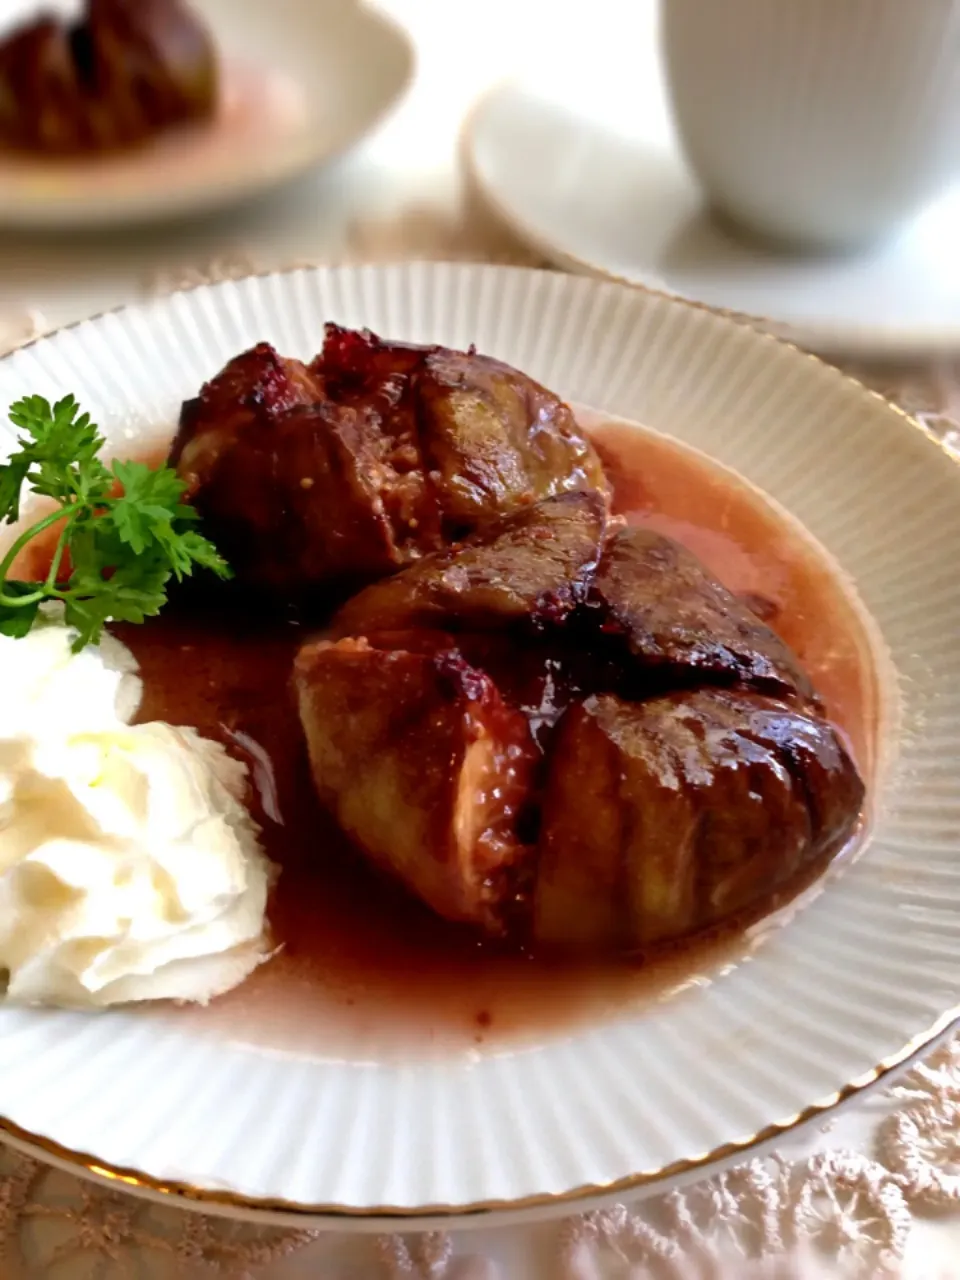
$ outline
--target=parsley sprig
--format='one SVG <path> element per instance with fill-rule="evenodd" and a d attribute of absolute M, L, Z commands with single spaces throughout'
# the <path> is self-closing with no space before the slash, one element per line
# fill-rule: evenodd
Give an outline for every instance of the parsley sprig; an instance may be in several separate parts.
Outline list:
<path fill-rule="evenodd" d="M 154 469 L 141 462 L 114 461 L 108 469 L 98 456 L 106 441 L 71 395 L 52 405 L 41 396 L 29 396 L 12 405 L 8 418 L 20 431 L 17 449 L 0 468 L 0 522 L 11 524 L 19 520 L 24 487 L 56 504 L 55 509 L 21 531 L 0 562 L 0 634 L 21 638 L 29 632 L 44 601 L 62 601 L 67 624 L 77 629 L 75 651 L 98 640 L 107 621 L 143 622 L 146 617 L 156 615 L 166 602 L 169 579 L 181 580 L 199 566 L 227 579 L 231 571 L 212 543 L 196 530 L 197 512 L 181 501 L 186 486 L 169 466 Z M 28 543 L 54 526 L 59 531 L 45 580 L 26 582 L 8 577 L 19 554 Z M 70 575 L 64 582 L 61 570 L 69 556 Z"/>

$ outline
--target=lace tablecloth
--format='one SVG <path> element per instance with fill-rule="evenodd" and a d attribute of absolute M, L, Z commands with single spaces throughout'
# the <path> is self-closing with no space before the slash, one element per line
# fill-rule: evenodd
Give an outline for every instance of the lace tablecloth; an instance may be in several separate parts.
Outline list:
<path fill-rule="evenodd" d="M 227 1276 L 240 1280 L 307 1280 L 586 1280 L 707 1280 L 815 1280 L 820 1277 L 898 1277 L 902 1280 L 955 1280 L 960 1273 L 955 1244 L 933 1225 L 947 1212 L 960 1212 L 960 1178 L 956 1171 L 960 1093 L 960 1045 L 953 1042 L 908 1075 L 884 1098 L 866 1107 L 874 1127 L 870 1151 L 852 1149 L 821 1133 L 817 1151 L 794 1159 L 783 1152 L 631 1209 L 620 1207 L 538 1227 L 490 1232 L 377 1237 L 260 1230 L 149 1203 L 95 1187 L 9 1152 L 0 1152 L 0 1272 L 4 1280 L 157 1277 Z"/>
<path fill-rule="evenodd" d="M 0 1280 L 172 1279 L 217 1275 L 246 1280 L 665 1280 L 886 1276 L 909 1280 L 960 1280 L 960 1038 L 946 1045 L 886 1093 L 868 1097 L 819 1130 L 784 1145 L 773 1155 L 682 1191 L 624 1208 L 531 1228 L 401 1237 L 370 1237 L 260 1230 L 142 1201 L 36 1164 L 0 1147 Z M 421 47 L 421 81 L 407 105 L 351 167 L 336 169 L 303 196 L 296 215 L 290 203 L 179 234 L 111 244 L 0 245 L 0 345 L 12 346 L 44 329 L 148 291 L 319 257 L 382 259 L 407 255 L 536 261 L 489 221 L 452 179 L 456 114 L 449 105 L 455 81 L 464 103 L 481 85 L 468 82 L 472 64 L 434 58 Z M 849 370 L 913 411 L 960 452 L 960 352 L 955 362 L 897 368 L 860 365 Z M 436 0 L 389 0 L 388 6 L 423 38 L 441 42 L 455 6 Z M 487 0 L 519 42 L 522 28 L 536 26 L 539 0 Z M 403 158 L 403 181 L 386 183 L 374 155 Z M 590 12 L 622 7 L 630 23 L 641 0 L 595 0 Z M 446 143 L 422 150 L 440 120 L 446 120 Z M 442 86 L 448 119 L 437 109 L 435 96 Z M 384 219 L 354 216 L 372 208 L 385 210 Z"/>

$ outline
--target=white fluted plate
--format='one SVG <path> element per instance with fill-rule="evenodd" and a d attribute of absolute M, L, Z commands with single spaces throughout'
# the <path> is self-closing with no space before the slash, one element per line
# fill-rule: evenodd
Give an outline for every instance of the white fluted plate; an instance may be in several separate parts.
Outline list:
<path fill-rule="evenodd" d="M 364 0 L 210 0 L 191 0 L 215 38 L 222 71 L 221 103 L 214 123 L 167 134 L 136 151 L 98 159 L 56 161 L 0 154 L 0 225 L 28 231 L 102 228 L 198 215 L 262 194 L 325 163 L 359 141 L 395 105 L 411 80 L 414 61 L 413 47 L 401 28 Z M 6 0 L 0 25 L 4 31 L 36 10 L 34 0 Z"/>
<path fill-rule="evenodd" d="M 728 1160 L 869 1085 L 948 1028 L 956 1014 L 960 973 L 960 470 L 938 443 L 894 408 L 833 369 L 767 336 L 669 298 L 585 278 L 489 266 L 409 264 L 399 266 L 308 270 L 205 287 L 80 324 L 0 360 L 0 405 L 28 392 L 77 394 L 122 451 L 172 427 L 181 401 L 237 351 L 262 338 L 301 358 L 316 352 L 325 320 L 368 326 L 390 337 L 476 347 L 517 365 L 570 399 L 671 434 L 743 473 L 801 520 L 850 574 L 894 658 L 903 702 L 899 734 L 869 847 L 753 954 L 662 1002 L 524 1044 L 421 1057 L 379 1054 L 375 1037 L 363 1055 L 285 1054 L 269 1042 L 147 1006 L 96 1015 L 0 1007 L 0 1125 L 9 1140 L 95 1176 L 124 1176 L 131 1190 L 176 1195 L 209 1210 L 279 1221 L 332 1221 L 344 1228 L 382 1227 L 386 1215 L 486 1212 L 485 1221 L 550 1213 L 630 1195 Z"/>

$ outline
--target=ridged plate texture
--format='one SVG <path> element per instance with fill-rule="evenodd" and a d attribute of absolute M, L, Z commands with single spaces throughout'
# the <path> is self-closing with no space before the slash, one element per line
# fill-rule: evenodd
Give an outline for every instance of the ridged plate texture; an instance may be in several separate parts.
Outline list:
<path fill-rule="evenodd" d="M 147 1008 L 93 1015 L 0 1008 L 0 1115 L 38 1141 L 81 1153 L 103 1169 L 127 1169 L 148 1184 L 184 1184 L 243 1213 L 242 1197 L 314 1211 L 397 1212 L 517 1206 L 679 1168 L 726 1153 L 870 1080 L 945 1027 L 960 985 L 960 470 L 935 441 L 884 401 L 813 358 L 704 310 L 617 284 L 517 269 L 469 265 L 409 265 L 308 270 L 205 287 L 77 325 L 0 361 L 0 405 L 28 392 L 77 394 L 123 451 L 170 429 L 183 399 L 242 347 L 267 338 L 285 353 L 307 357 L 318 349 L 324 320 L 367 326 L 390 337 L 476 347 L 515 364 L 572 400 L 669 432 L 741 472 L 799 518 L 850 574 L 894 657 L 902 706 L 899 736 L 869 848 L 748 960 L 626 1018 L 559 1034 L 522 1049 L 411 1061 L 296 1057 L 186 1030 L 164 1010 Z"/>

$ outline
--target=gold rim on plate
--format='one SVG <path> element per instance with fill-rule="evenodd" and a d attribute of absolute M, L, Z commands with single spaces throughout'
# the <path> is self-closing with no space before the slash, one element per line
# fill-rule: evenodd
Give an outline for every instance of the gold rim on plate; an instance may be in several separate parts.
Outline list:
<path fill-rule="evenodd" d="M 535 1194 L 521 1198 L 411 1207 L 384 1205 L 357 1207 L 340 1204 L 309 1204 L 205 1188 L 173 1180 L 160 1180 L 141 1170 L 114 1165 L 88 1153 L 73 1150 L 0 1116 L 0 1137 L 100 1182 L 167 1197 L 195 1210 L 237 1210 L 245 1217 L 262 1214 L 350 1221 L 374 1219 L 412 1223 L 428 1219 L 482 1218 L 486 1215 L 573 1209 L 582 1202 L 634 1193 L 680 1177 L 707 1171 L 711 1166 L 748 1153 L 827 1114 L 880 1083 L 889 1074 L 905 1067 L 960 1026 L 960 1006 L 958 1002 L 896 1052 L 826 1096 L 791 1116 L 771 1124 L 752 1134 L 656 1169 L 640 1171 L 602 1183 L 584 1184 L 562 1192 Z M 699 312 L 705 312 L 753 332 L 760 341 L 787 348 L 803 358 L 829 370 L 871 400 L 894 412 L 906 425 L 920 433 L 956 465 L 960 460 L 931 429 L 881 394 L 815 354 L 774 333 L 754 327 L 763 321 L 625 280 L 607 279 L 610 283 Z M 28 341 L 0 358 L 3 362 L 59 333 L 143 306 L 136 302 L 110 308 Z M 359 264 L 346 262 L 248 273 L 247 279 L 291 275 L 298 271 L 349 269 Z M 567 273 L 536 268 L 490 265 L 491 270 L 563 276 Z M 172 291 L 171 296 L 217 285 L 215 281 L 202 281 Z M 409 266 L 418 259 L 375 264 L 382 268 Z M 484 264 L 451 261 L 440 264 L 476 268 Z"/>

